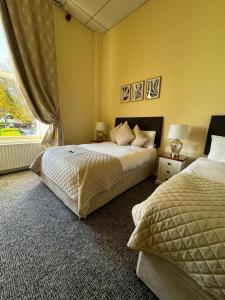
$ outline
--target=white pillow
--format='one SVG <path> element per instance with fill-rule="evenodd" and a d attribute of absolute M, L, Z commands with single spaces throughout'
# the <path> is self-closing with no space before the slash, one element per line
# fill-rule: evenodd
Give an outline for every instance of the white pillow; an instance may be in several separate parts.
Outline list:
<path fill-rule="evenodd" d="M 147 143 L 149 139 L 148 138 L 143 132 L 144 131 L 141 131 L 138 125 L 135 125 L 135 126 L 133 130 L 134 134 L 135 134 L 135 138 L 132 142 L 131 145 L 134 146 L 142 147 L 145 143 Z"/>
<path fill-rule="evenodd" d="M 135 137 L 127 122 L 127 120 L 115 133 L 115 135 L 116 141 L 118 145 L 128 145 Z"/>
<path fill-rule="evenodd" d="M 217 161 L 221 161 L 225 162 L 225 137 L 221 136 L 212 135 L 211 138 L 212 139 L 211 144 L 210 151 L 208 155 L 208 158 L 211 160 Z"/>
<path fill-rule="evenodd" d="M 122 121 L 120 124 L 115 127 L 111 130 L 110 131 L 110 138 L 113 143 L 117 143 L 116 142 L 115 134 L 118 129 L 122 126 Z"/>

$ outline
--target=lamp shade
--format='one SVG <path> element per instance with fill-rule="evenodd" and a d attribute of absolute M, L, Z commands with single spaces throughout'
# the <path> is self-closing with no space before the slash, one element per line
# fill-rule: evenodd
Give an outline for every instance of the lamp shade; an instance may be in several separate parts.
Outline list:
<path fill-rule="evenodd" d="M 96 131 L 103 131 L 104 133 L 105 129 L 105 123 L 103 122 L 96 122 Z"/>
<path fill-rule="evenodd" d="M 188 133 L 189 129 L 188 125 L 180 124 L 171 124 L 169 128 L 168 137 L 168 138 L 173 139 L 186 139 L 188 137 Z"/>

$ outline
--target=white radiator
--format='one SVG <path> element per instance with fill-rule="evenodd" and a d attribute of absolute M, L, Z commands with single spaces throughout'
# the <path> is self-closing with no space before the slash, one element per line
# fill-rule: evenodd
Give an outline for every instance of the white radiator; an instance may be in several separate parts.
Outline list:
<path fill-rule="evenodd" d="M 4 173 L 8 171 L 10 171 L 28 168 L 33 161 L 42 150 L 41 144 L 37 143 L 22 143 L 20 144 L 1 144 L 0 147 L 0 173 Z"/>

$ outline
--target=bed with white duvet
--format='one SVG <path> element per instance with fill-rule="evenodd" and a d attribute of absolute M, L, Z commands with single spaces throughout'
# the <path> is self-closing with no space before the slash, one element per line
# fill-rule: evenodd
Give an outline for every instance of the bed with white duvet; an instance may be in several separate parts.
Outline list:
<path fill-rule="evenodd" d="M 55 147 L 48 149 L 38 157 L 31 167 L 31 169 L 41 176 L 42 180 L 78 217 L 83 218 L 98 208 L 105 204 L 124 191 L 148 177 L 153 173 L 156 159 L 156 150 L 153 139 L 151 147 L 144 147 L 129 145 L 129 139 L 122 142 L 127 145 L 119 145 L 114 142 L 107 142 Z M 122 128 L 130 127 L 125 122 Z M 132 132 L 130 140 L 135 140 Z M 139 118 L 139 124 L 141 120 L 147 118 Z M 121 138 L 124 139 L 124 134 Z"/>
<path fill-rule="evenodd" d="M 126 145 L 128 146 L 120 146 L 114 143 L 110 142 L 102 142 L 104 143 L 83 144 L 79 146 L 83 148 L 91 151 L 95 151 L 98 152 L 118 158 L 121 164 L 123 172 L 127 172 L 133 169 L 135 169 L 146 163 L 150 162 L 150 163 L 155 161 L 156 157 L 156 148 L 145 148 L 134 146 Z"/>
<path fill-rule="evenodd" d="M 225 136 L 225 116 L 213 116 L 209 130 L 211 148 L 208 157 L 200 157 L 180 173 L 158 187 L 154 193 L 145 201 L 133 207 L 132 213 L 135 225 L 135 229 L 130 238 L 128 245 L 133 250 L 140 251 L 137 267 L 137 275 L 161 300 L 208 299 L 225 299 Z"/>

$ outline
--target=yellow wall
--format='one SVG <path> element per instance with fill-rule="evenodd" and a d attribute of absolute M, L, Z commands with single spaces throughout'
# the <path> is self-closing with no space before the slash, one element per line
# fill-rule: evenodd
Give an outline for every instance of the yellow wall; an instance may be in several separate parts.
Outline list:
<path fill-rule="evenodd" d="M 56 7 L 54 8 L 55 20 L 56 48 L 58 71 L 59 100 L 65 143 L 68 144 L 90 142 L 93 137 L 95 117 L 96 112 L 95 109 L 95 85 L 96 83 L 94 78 L 95 68 L 95 33 L 83 25 L 79 22 L 72 18 L 70 22 L 65 21 L 65 13 Z"/>
<path fill-rule="evenodd" d="M 225 19 L 224 15 L 225 7 L 225 0 L 150 0 L 112 29 L 103 35 L 102 86 L 102 117 L 111 128 L 116 116 L 164 116 L 164 136 L 161 150 L 168 149 L 167 133 L 169 124 L 174 123 L 190 124 L 191 128 L 189 139 L 184 144 L 183 153 L 193 153 L 197 154 L 203 152 L 203 145 L 211 114 L 225 114 Z M 120 85 L 154 77 L 162 75 L 161 97 L 155 100 L 120 104 Z"/>

